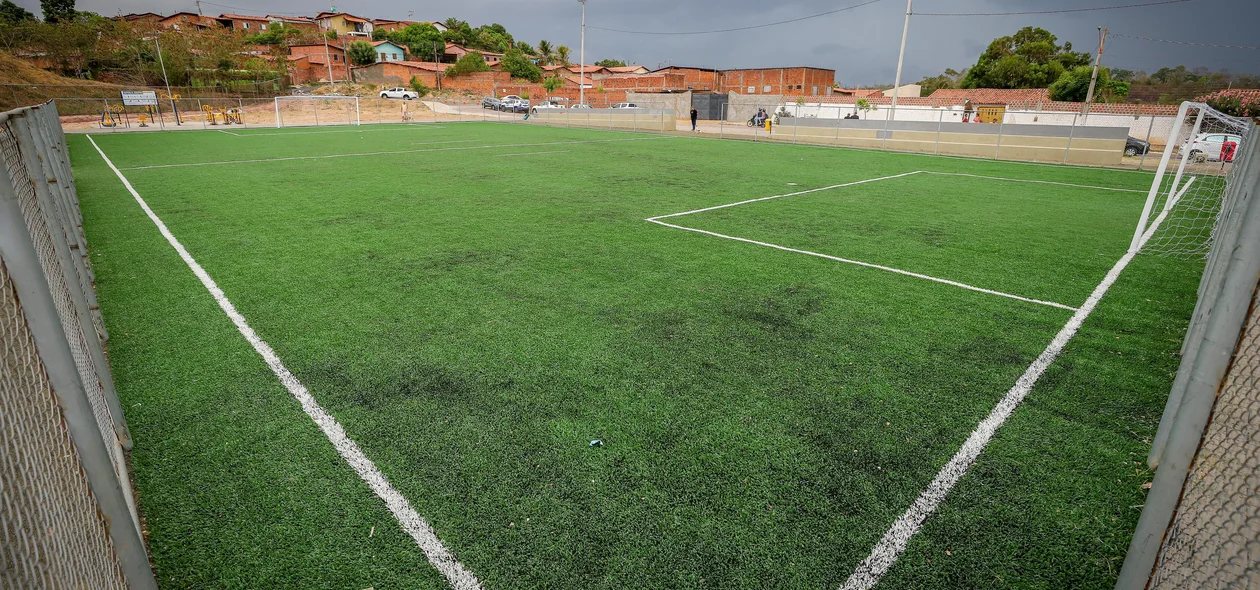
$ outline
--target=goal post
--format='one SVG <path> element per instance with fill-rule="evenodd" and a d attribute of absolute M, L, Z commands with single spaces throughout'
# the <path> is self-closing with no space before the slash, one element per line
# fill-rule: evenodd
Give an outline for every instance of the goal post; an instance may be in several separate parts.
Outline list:
<path fill-rule="evenodd" d="M 297 126 L 361 125 L 359 96 L 321 95 L 275 96 L 275 127 Z"/>
<path fill-rule="evenodd" d="M 1203 103 L 1186 101 L 1181 104 L 1167 136 L 1160 159 L 1129 248 L 1131 252 L 1142 251 L 1183 258 L 1205 257 L 1212 247 L 1218 217 L 1226 205 L 1222 198 L 1233 174 L 1235 155 L 1251 134 L 1253 126 L 1249 120 L 1224 114 Z"/>

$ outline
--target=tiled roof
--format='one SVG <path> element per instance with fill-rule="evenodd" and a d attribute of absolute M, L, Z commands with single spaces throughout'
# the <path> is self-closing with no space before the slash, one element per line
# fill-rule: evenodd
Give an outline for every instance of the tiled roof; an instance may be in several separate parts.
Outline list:
<path fill-rule="evenodd" d="M 647 70 L 644 66 L 635 65 L 626 66 L 610 67 L 606 68 L 611 72 L 616 73 L 632 73 L 636 72 L 640 69 Z"/>
<path fill-rule="evenodd" d="M 226 13 L 227 14 L 222 14 L 217 18 L 222 19 L 239 20 L 260 21 L 268 22 L 268 19 L 264 17 Z"/>
<path fill-rule="evenodd" d="M 993 89 L 983 88 L 981 89 L 939 89 L 927 98 L 956 101 L 959 105 L 969 99 L 973 104 L 1004 104 L 1020 101 L 1049 101 L 1048 89 Z"/>
<path fill-rule="evenodd" d="M 588 86 L 593 85 L 593 81 L 589 78 L 582 78 L 576 75 L 569 75 L 565 76 L 562 76 L 565 80 L 574 84 Z"/>
<path fill-rule="evenodd" d="M 443 70 L 449 65 L 432 62 L 408 61 L 404 60 L 402 61 L 380 62 L 381 63 L 387 63 L 391 65 L 398 65 L 410 68 L 436 72 L 437 71 Z"/>
<path fill-rule="evenodd" d="M 266 17 L 273 20 L 297 22 L 302 23 L 314 23 L 313 19 L 309 17 L 299 16 L 275 15 L 270 14 Z"/>

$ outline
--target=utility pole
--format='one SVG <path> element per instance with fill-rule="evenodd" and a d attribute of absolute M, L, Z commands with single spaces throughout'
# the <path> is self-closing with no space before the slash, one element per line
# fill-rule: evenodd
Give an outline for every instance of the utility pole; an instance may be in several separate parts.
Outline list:
<path fill-rule="evenodd" d="M 1101 57 L 1105 49 L 1105 44 L 1108 33 L 1108 29 L 1104 27 L 1098 27 L 1099 33 L 1099 43 L 1096 57 L 1086 98 L 1082 108 L 1082 116 L 1087 117 L 1089 113 L 1091 103 L 1092 103 L 1098 75 L 1100 65 Z"/>
<path fill-rule="evenodd" d="M 889 121 L 894 120 L 896 107 L 898 102 L 900 82 L 904 58 L 905 48 L 909 25 L 912 12 L 912 4 L 913 0 L 907 0 L 907 6 L 901 41 L 898 63 L 897 67 L 890 111 L 888 118 Z"/>
<path fill-rule="evenodd" d="M 164 65 L 164 60 L 160 48 L 159 35 L 155 33 L 154 37 L 155 45 L 158 55 L 160 65 L 168 97 L 171 102 L 173 112 L 177 126 L 181 124 L 178 108 L 170 88 L 169 81 Z"/>
<path fill-rule="evenodd" d="M 201 6 L 201 0 L 195 0 L 196 8 L 197 6 L 198 15 L 203 15 L 203 14 Z"/>
<path fill-rule="evenodd" d="M 333 71 L 331 64 L 332 62 L 328 42 L 327 32 L 322 33 L 324 43 L 326 56 L 326 64 L 328 69 L 329 81 L 330 85 L 335 83 Z"/>
<path fill-rule="evenodd" d="M 580 96 L 579 101 L 580 104 L 585 104 L 584 92 L 585 90 L 585 75 L 584 71 L 585 61 L 584 53 L 585 39 L 585 12 L 586 0 L 578 0 L 582 6 L 581 29 L 580 54 L 580 62 L 579 89 Z"/>

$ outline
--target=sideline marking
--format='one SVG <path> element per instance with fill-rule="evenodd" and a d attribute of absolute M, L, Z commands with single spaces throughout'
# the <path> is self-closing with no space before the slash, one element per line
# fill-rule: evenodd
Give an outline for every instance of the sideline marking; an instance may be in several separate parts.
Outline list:
<path fill-rule="evenodd" d="M 645 220 L 663 226 L 757 245 L 795 253 L 804 254 L 850 264 L 894 273 L 944 284 L 978 292 L 1057 308 L 1072 311 L 1077 311 L 1077 309 L 1063 304 L 1024 297 L 974 286 L 959 282 L 881 265 L 865 262 L 799 249 L 792 248 L 764 242 L 722 234 L 714 232 L 666 223 L 654 218 Z"/>
<path fill-rule="evenodd" d="M 1165 219 L 1170 208 L 1166 208 L 1155 220 L 1136 248 L 1122 256 L 1081 306 L 984 420 L 982 420 L 962 446 L 905 513 L 898 518 L 873 549 L 871 553 L 856 569 L 842 586 L 840 590 L 868 590 L 876 585 L 903 553 L 909 542 L 969 468 L 1013 411 L 1023 400 L 1077 332 L 1121 273 L 1151 238 Z"/>
<path fill-rule="evenodd" d="M 373 128 L 346 130 L 287 132 L 251 133 L 236 133 L 220 129 L 216 131 L 238 137 L 274 136 L 291 135 L 327 134 L 336 133 L 363 133 L 369 131 L 406 131 L 415 128 L 427 128 L 442 129 L 446 127 L 430 124 L 412 124 L 412 127 L 397 128 L 399 127 L 381 128 Z M 389 125 L 397 125 L 395 122 Z M 359 124 L 353 127 L 361 127 Z"/>
<path fill-rule="evenodd" d="M 443 574 L 452 587 L 458 590 L 480 590 L 482 586 L 474 574 L 462 565 L 437 536 L 430 524 L 418 514 L 403 495 L 394 488 L 386 478 L 348 435 L 338 421 L 319 404 L 301 382 L 286 368 L 273 349 L 250 326 L 206 271 L 191 255 L 142 198 L 122 173 L 88 134 L 89 141 L 174 249 L 207 289 L 241 334 L 257 352 L 334 446 L 342 457 L 383 501 L 396 518 L 403 529 L 412 537 L 434 567 Z"/>
<path fill-rule="evenodd" d="M 375 156 L 447 151 L 453 151 L 518 147 L 532 147 L 552 145 L 570 145 L 638 141 L 667 140 L 675 138 L 672 136 L 662 136 L 658 137 L 643 137 L 601 140 L 589 140 L 512 144 L 450 147 L 444 148 L 407 150 L 309 156 L 206 162 L 141 166 L 123 168 L 119 170 L 133 171 L 138 170 L 205 166 L 304 160 Z"/>
<path fill-rule="evenodd" d="M 495 156 L 497 157 L 529 156 L 532 155 L 557 154 L 560 153 L 570 153 L 572 150 L 561 150 L 559 151 L 549 151 L 533 152 L 521 153 L 499 154 Z"/>

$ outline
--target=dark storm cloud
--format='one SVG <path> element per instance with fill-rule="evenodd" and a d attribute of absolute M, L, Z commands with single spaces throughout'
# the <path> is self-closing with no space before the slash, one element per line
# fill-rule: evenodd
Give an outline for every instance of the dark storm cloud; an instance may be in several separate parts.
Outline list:
<path fill-rule="evenodd" d="M 837 77 L 847 85 L 893 81 L 905 9 L 905 0 L 883 0 L 875 4 L 811 20 L 749 31 L 703 35 L 667 36 L 634 35 L 587 28 L 587 61 L 613 57 L 653 67 L 666 63 L 713 67 L 759 67 L 783 65 L 809 65 L 837 69 Z M 1237 45 L 1260 45 L 1254 26 L 1260 21 L 1260 0 L 1195 0 L 1182 4 L 1088 13 L 994 17 L 914 17 L 911 22 L 903 80 L 914 81 L 949 67 L 959 69 L 971 65 L 992 39 L 1031 25 L 1047 29 L 1080 51 L 1091 51 L 1096 44 L 1097 26 L 1106 26 L 1116 33 L 1165 39 Z M 765 0 L 588 0 L 587 21 L 589 26 L 646 31 L 689 31 L 731 28 L 797 18 L 856 4 L 861 0 Z M 338 10 L 378 18 L 406 18 L 412 10 L 416 19 L 439 20 L 452 16 L 477 24 L 500 22 L 519 39 L 535 44 L 540 38 L 571 46 L 576 60 L 579 43 L 580 4 L 575 0 L 464 0 L 458 3 L 401 3 L 389 0 L 344 0 L 336 4 Z M 1178 65 L 1260 74 L 1260 51 L 1183 46 L 1114 37 L 1104 58 L 1104 64 L 1148 71 Z M 914 12 L 994 12 L 1068 9 L 1134 3 L 1144 0 L 915 0 Z M 288 0 L 216 0 L 215 4 L 202 2 L 206 14 L 225 12 L 311 14 L 328 6 Z M 196 10 L 192 0 L 79 0 L 79 8 L 109 15 L 125 12 Z M 38 10 L 35 0 L 18 0 L 30 10 Z"/>

